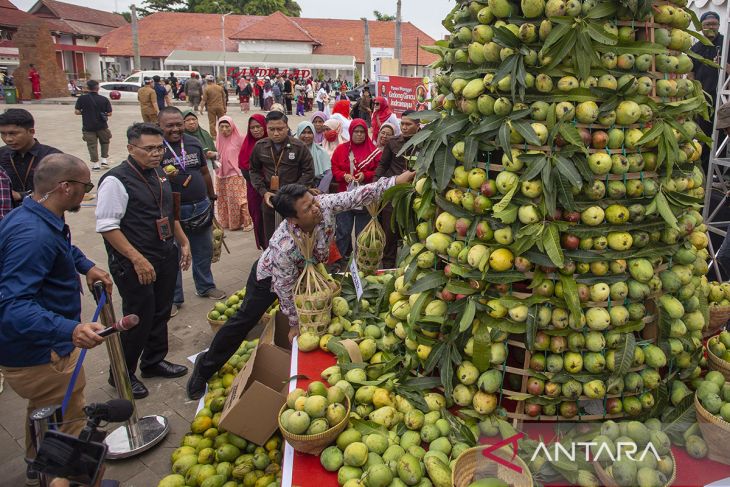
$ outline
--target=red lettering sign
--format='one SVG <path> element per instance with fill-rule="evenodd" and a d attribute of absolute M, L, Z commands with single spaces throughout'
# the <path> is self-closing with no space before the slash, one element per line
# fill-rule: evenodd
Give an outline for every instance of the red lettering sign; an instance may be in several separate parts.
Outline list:
<path fill-rule="evenodd" d="M 284 76 L 291 76 L 295 78 L 311 78 L 312 71 L 308 69 L 286 69 L 280 70 L 277 68 L 263 68 L 253 67 L 245 68 L 229 67 L 227 70 L 227 77 L 238 78 L 242 76 L 254 77 L 275 77 L 279 75 Z"/>

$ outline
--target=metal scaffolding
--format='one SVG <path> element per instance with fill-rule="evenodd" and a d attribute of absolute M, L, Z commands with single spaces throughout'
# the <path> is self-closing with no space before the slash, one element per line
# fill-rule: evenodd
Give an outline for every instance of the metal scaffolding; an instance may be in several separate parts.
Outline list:
<path fill-rule="evenodd" d="M 716 259 L 717 253 L 712 242 L 711 235 L 716 234 L 725 237 L 730 221 L 717 221 L 718 215 L 730 197 L 730 182 L 726 179 L 730 163 L 730 158 L 726 153 L 730 143 L 730 138 L 725 133 L 719 134 L 716 128 L 716 119 L 715 115 L 720 106 L 730 101 L 730 78 L 725 68 L 728 62 L 728 50 L 726 46 L 721 46 L 722 50 L 718 83 L 718 90 L 713 118 L 712 144 L 706 176 L 705 193 L 703 212 L 703 218 L 708 230 L 709 250 L 711 258 L 711 264 L 714 268 L 719 280 L 723 279 Z M 724 37 L 723 41 L 726 45 L 730 28 L 730 0 L 726 4 L 725 24 L 721 27 L 720 32 Z M 723 194 L 720 203 L 713 207 L 712 202 L 713 192 Z"/>

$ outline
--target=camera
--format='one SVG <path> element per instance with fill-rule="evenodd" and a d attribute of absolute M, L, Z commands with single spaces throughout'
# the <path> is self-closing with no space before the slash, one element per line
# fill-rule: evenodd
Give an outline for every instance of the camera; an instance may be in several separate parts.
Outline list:
<path fill-rule="evenodd" d="M 52 429 L 46 431 L 37 449 L 37 456 L 30 464 L 31 469 L 43 474 L 48 478 L 60 477 L 69 480 L 72 485 L 94 485 L 104 462 L 108 448 L 103 442 L 106 434 L 98 429 L 100 422 L 124 422 L 132 415 L 133 407 L 131 402 L 123 399 L 116 399 L 104 403 L 92 404 L 83 408 L 88 420 L 78 438 Z"/>

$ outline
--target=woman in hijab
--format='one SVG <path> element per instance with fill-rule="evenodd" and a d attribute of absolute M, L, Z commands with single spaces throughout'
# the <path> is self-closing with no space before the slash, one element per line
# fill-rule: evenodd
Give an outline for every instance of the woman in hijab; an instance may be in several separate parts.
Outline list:
<path fill-rule="evenodd" d="M 324 133 L 324 138 L 322 146 L 331 157 L 338 146 L 348 141 L 343 136 L 343 126 L 340 120 L 330 119 L 324 123 L 325 130 Z"/>
<path fill-rule="evenodd" d="M 246 190 L 249 211 L 253 224 L 256 243 L 258 249 L 263 249 L 263 243 L 265 240 L 263 233 L 263 225 L 261 209 L 262 202 L 262 198 L 259 193 L 255 190 L 250 181 L 250 157 L 254 147 L 257 142 L 267 137 L 265 116 L 261 114 L 253 114 L 249 120 L 247 134 L 245 137 L 238 156 L 238 164 L 246 181 Z"/>
<path fill-rule="evenodd" d="M 361 119 L 354 119 L 350 127 L 350 141 L 342 144 L 336 149 L 332 157 L 332 169 L 334 180 L 338 183 L 340 192 L 348 191 L 359 185 L 368 184 L 372 182 L 381 158 L 382 152 L 373 143 L 368 136 L 368 128 L 366 122 Z M 367 211 L 363 210 L 353 210 L 341 213 L 336 216 L 336 240 L 338 249 L 343 258 L 347 259 L 352 249 L 352 232 L 354 224 L 356 236 L 360 234 L 371 218 Z"/>
<path fill-rule="evenodd" d="M 238 158 L 244 139 L 230 116 L 223 116 L 218 121 L 216 144 L 219 149 L 217 166 L 215 171 L 216 175 L 216 185 L 218 197 L 217 203 L 218 221 L 224 229 L 250 231 L 253 227 L 251 218 L 248 211 L 246 192 L 241 171 L 238 166 Z"/>
<path fill-rule="evenodd" d="M 207 159 L 214 161 L 217 155 L 217 150 L 214 141 L 210 134 L 199 125 L 198 118 L 194 111 L 190 109 L 183 112 L 185 132 L 199 140 Z"/>
<path fill-rule="evenodd" d="M 314 143 L 318 144 L 322 144 L 324 140 L 324 134 L 326 130 L 325 123 L 330 117 L 322 111 L 317 111 L 312 115 L 310 120 L 315 128 Z"/>
<path fill-rule="evenodd" d="M 314 182 L 313 186 L 317 187 L 322 193 L 328 193 L 331 181 L 332 181 L 331 162 L 330 156 L 324 148 L 314 142 L 316 129 L 312 123 L 308 121 L 303 121 L 297 126 L 296 137 L 302 141 L 309 149 L 312 155 L 314 163 Z"/>
<path fill-rule="evenodd" d="M 373 141 L 376 142 L 380 131 L 380 128 L 383 124 L 388 123 L 392 125 L 395 129 L 395 136 L 400 136 L 400 124 L 398 119 L 391 109 L 387 100 L 383 97 L 376 97 L 373 104 L 372 125 Z"/>
<path fill-rule="evenodd" d="M 336 103 L 335 104 L 332 111 L 331 119 L 339 120 L 342 124 L 343 138 L 347 141 L 349 141 L 349 130 L 351 122 L 350 115 L 350 101 L 346 98 L 343 100 L 341 100 Z"/>
<path fill-rule="evenodd" d="M 376 144 L 378 148 L 382 151 L 388 143 L 391 138 L 395 135 L 395 127 L 391 124 L 386 122 L 381 126 L 380 130 L 377 135 L 377 140 Z"/>

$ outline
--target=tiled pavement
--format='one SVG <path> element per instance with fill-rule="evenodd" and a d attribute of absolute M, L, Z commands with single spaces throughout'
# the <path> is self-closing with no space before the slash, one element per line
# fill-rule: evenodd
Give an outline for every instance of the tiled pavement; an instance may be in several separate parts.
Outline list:
<path fill-rule="evenodd" d="M 159 414 L 166 416 L 171 426 L 170 432 L 164 441 L 152 450 L 133 458 L 121 461 L 108 462 L 106 477 L 120 480 L 125 487 L 153 487 L 170 469 L 170 455 L 186 432 L 195 412 L 197 401 L 189 401 L 184 393 L 187 376 L 175 380 L 143 379 L 151 393 L 148 397 L 137 402 L 138 415 Z M 169 361 L 188 364 L 185 358 L 209 346 L 212 334 L 205 318 L 214 301 L 195 296 L 191 274 L 188 270 L 184 275 L 186 302 L 178 315 L 169 321 Z M 23 485 L 25 469 L 23 458 L 25 401 L 18 397 L 6 384 L 5 390 L 0 396 L 0 486 L 14 487 Z M 81 119 L 73 114 L 73 107 L 66 105 L 26 104 L 21 107 L 27 109 L 35 116 L 37 136 L 40 141 L 88 160 L 85 143 L 81 139 Z M 223 252 L 220 262 L 212 266 L 217 286 L 230 293 L 243 287 L 252 263 L 260 256 L 251 233 L 233 232 L 227 234 L 226 241 L 231 253 Z M 78 214 L 68 214 L 67 220 L 70 226 L 74 243 L 91 259 L 103 268 L 107 269 L 106 254 L 101 238 L 94 230 L 94 212 L 93 201 L 84 206 Z M 88 352 L 85 363 L 86 381 L 86 403 L 103 402 L 115 397 L 115 390 L 107 384 L 108 358 L 104 345 Z M 132 105 L 114 106 L 114 113 L 110 121 L 113 136 L 110 153 L 115 165 L 126 156 L 125 132 L 128 125 L 140 118 L 138 108 Z M 82 297 L 84 319 L 90 319 L 96 305 L 88 293 Z M 232 105 L 228 111 L 243 132 L 247 118 Z M 116 293 L 113 300 L 117 317 L 121 317 L 121 302 Z M 291 117 L 290 126 L 294 129 L 302 117 Z M 102 173 L 92 173 L 92 182 L 97 183 Z M 202 116 L 203 127 L 207 129 L 207 116 Z"/>

